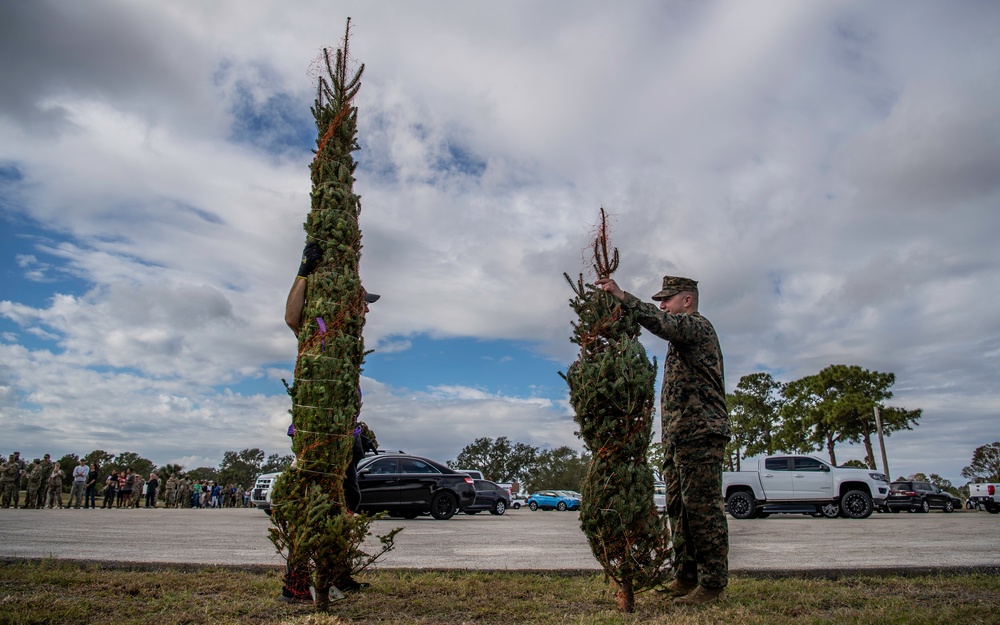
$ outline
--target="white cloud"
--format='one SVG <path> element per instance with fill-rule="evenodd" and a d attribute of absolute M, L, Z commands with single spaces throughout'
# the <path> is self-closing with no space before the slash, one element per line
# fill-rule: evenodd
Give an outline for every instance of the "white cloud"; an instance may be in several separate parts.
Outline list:
<path fill-rule="evenodd" d="M 896 373 L 901 403 L 926 409 L 920 428 L 894 436 L 906 458 L 922 457 L 954 481 L 976 446 L 990 442 L 981 425 L 995 413 L 999 260 L 994 239 L 1000 227 L 1000 144 L 997 39 L 997 7 L 818 2 L 607 5 L 595 2 L 513 3 L 502 6 L 438 3 L 428 5 L 348 3 L 337 9 L 353 16 L 352 54 L 367 65 L 358 104 L 362 162 L 355 189 L 363 196 L 363 279 L 382 299 L 366 324 L 366 342 L 385 354 L 412 349 L 411 335 L 528 341 L 563 363 L 573 359 L 564 273 L 586 271 L 590 229 L 602 205 L 610 212 L 623 263 L 617 277 L 628 290 L 648 297 L 666 272 L 700 279 L 704 310 L 721 332 L 731 388 L 741 375 L 766 368 L 791 379 L 840 362 Z M 321 47 L 336 45 L 341 32 L 326 3 L 179 2 L 145 6 L 106 0 L 77 5 L 39 0 L 0 8 L 0 54 L 15 61 L 1 67 L 0 160 L 2 210 L 55 234 L 13 260 L 36 286 L 68 273 L 86 286 L 76 290 L 54 286 L 43 303 L 3 288 L 0 312 L 4 323 L 2 421 L 27 443 L 139 447 L 173 458 L 221 459 L 221 450 L 254 446 L 276 451 L 286 447 L 287 397 L 244 395 L 216 390 L 249 379 L 279 380 L 294 353 L 294 339 L 281 322 L 283 301 L 300 248 L 309 188 L 307 151 L 262 150 L 279 132 L 264 123 L 277 111 L 260 108 L 259 138 L 250 122 L 234 140 L 233 106 L 289 101 L 304 112 L 312 101 L 310 66 Z M 566 407 L 499 394 L 484 380 L 482 387 L 386 390 L 365 400 L 403 447 L 453 457 L 456 445 L 493 434 L 537 444 L 577 444 Z M 645 337 L 650 353 L 662 358 L 663 343 Z M 43 348 L 19 344 L 24 335 L 42 342 Z"/>

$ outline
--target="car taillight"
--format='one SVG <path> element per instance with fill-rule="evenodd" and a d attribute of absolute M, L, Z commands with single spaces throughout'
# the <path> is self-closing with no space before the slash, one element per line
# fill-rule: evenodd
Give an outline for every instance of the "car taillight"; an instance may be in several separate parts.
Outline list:
<path fill-rule="evenodd" d="M 996 490 L 995 486 L 991 484 L 991 485 L 988 486 L 988 493 L 991 497 L 995 495 L 996 491 Z"/>
<path fill-rule="evenodd" d="M 470 485 L 474 485 L 474 482 L 472 477 L 466 477 L 465 480 L 466 483 Z"/>

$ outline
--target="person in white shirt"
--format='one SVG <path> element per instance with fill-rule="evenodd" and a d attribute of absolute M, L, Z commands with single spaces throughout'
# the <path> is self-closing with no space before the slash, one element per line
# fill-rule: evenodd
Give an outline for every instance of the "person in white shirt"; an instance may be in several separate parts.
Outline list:
<path fill-rule="evenodd" d="M 81 458 L 77 467 L 74 468 L 72 476 L 73 481 L 69 498 L 68 507 L 80 508 L 82 499 L 86 489 L 86 485 L 90 470 L 86 463 L 86 460 Z"/>

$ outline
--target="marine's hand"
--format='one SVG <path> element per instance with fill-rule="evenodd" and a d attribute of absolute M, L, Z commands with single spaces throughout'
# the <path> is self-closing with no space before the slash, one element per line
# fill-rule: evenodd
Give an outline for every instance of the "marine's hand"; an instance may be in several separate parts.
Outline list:
<path fill-rule="evenodd" d="M 318 242 L 313 241 L 306 244 L 303 253 L 297 276 L 306 277 L 312 273 L 323 256 Z"/>
<path fill-rule="evenodd" d="M 625 296 L 624 292 L 612 278 L 599 278 L 594 285 L 611 294 L 619 300 L 623 301 Z"/>

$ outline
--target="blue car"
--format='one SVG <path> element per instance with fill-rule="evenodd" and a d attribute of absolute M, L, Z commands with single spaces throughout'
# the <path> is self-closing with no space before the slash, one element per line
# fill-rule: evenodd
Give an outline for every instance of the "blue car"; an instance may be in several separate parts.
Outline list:
<path fill-rule="evenodd" d="M 561 511 L 572 510 L 579 510 L 581 499 L 565 491 L 547 490 L 532 494 L 527 500 L 526 504 L 530 510 L 534 511 L 540 508 L 544 510 L 549 510 L 553 509 Z"/>

